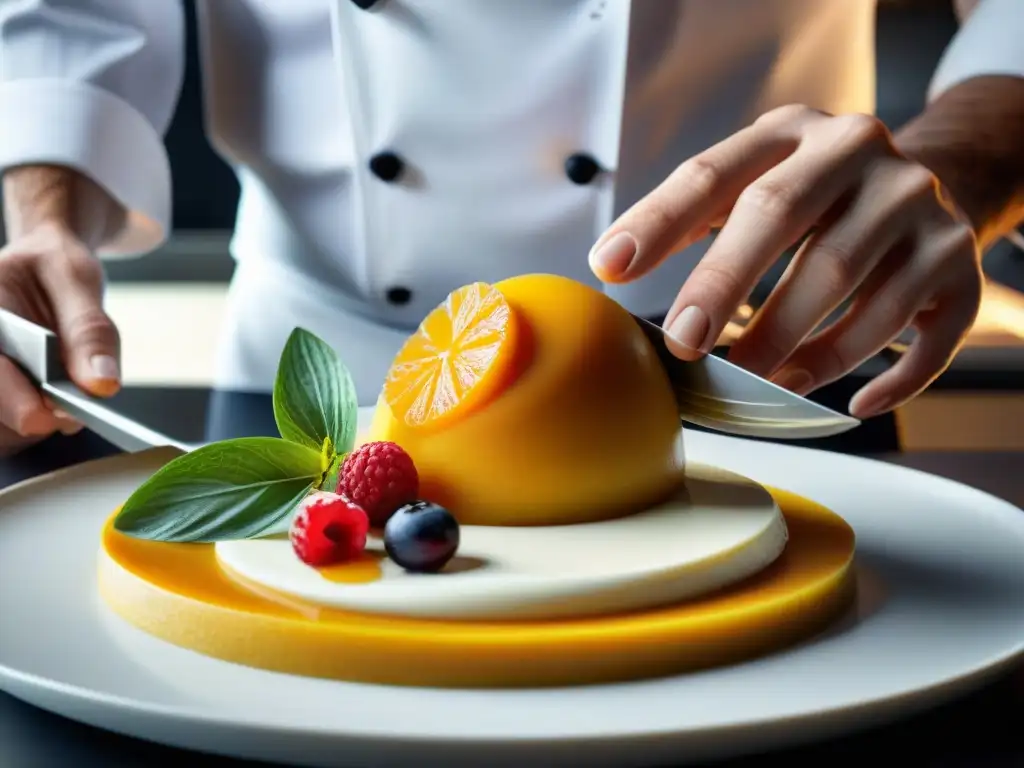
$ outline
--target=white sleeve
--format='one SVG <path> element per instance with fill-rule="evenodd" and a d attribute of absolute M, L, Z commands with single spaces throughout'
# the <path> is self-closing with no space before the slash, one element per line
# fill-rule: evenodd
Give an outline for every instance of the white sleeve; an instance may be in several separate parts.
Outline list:
<path fill-rule="evenodd" d="M 76 169 L 96 182 L 126 209 L 126 226 L 100 247 L 100 255 L 111 256 L 142 253 L 154 249 L 167 237 L 171 222 L 171 171 L 162 138 L 171 120 L 180 91 L 184 66 L 184 17 L 180 0 L 0 0 L 0 170 L 27 164 L 62 165 Z"/>
<path fill-rule="evenodd" d="M 993 75 L 1024 77 L 1024 0 L 979 0 L 947 48 L 933 77 L 929 90 L 930 101 L 954 86 L 974 77 Z"/>

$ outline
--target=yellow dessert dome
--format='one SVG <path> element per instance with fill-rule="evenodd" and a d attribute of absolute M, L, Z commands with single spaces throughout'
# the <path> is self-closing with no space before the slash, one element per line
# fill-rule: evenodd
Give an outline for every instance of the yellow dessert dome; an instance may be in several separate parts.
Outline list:
<path fill-rule="evenodd" d="M 601 292 L 566 278 L 539 274 L 516 277 L 493 285 L 478 283 L 455 290 L 424 322 L 398 354 L 389 373 L 365 441 L 391 440 L 407 450 L 419 468 L 421 496 L 447 507 L 463 524 L 507 526 L 568 524 L 595 521 L 638 511 L 668 496 L 682 483 L 684 458 L 680 422 L 673 392 L 652 346 L 628 312 Z"/>

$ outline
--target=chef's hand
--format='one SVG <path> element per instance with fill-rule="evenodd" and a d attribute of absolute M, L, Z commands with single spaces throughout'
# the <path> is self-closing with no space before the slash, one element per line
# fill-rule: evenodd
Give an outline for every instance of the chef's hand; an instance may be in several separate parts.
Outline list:
<path fill-rule="evenodd" d="M 62 342 L 65 364 L 73 380 L 85 390 L 99 396 L 112 396 L 119 388 L 119 338 L 115 327 L 102 308 L 103 274 L 101 264 L 74 235 L 57 227 L 45 226 L 33 230 L 0 250 L 0 306 L 32 321 L 55 330 Z M 8 455 L 55 432 L 74 434 L 82 427 L 46 399 L 12 361 L 0 354 L 0 455 Z"/>
<path fill-rule="evenodd" d="M 686 347 L 678 355 L 692 360 L 711 350 L 725 326 L 771 264 L 806 233 L 812 232 L 760 311 L 731 350 L 729 359 L 802 395 L 839 378 L 887 346 L 909 325 L 918 335 L 898 363 L 864 387 L 850 402 L 851 414 L 862 418 L 888 411 L 917 394 L 946 368 L 976 317 L 983 285 L 975 233 L 929 170 L 901 156 L 882 123 L 865 115 L 832 116 L 797 105 L 770 111 L 750 126 L 679 166 L 668 179 L 621 216 L 596 244 L 590 262 L 596 275 L 607 282 L 629 282 L 653 270 L 664 258 L 721 227 L 717 238 L 681 290 L 667 317 L 666 328 Z M 818 325 L 848 297 L 854 299 L 844 317 L 815 335 Z"/>

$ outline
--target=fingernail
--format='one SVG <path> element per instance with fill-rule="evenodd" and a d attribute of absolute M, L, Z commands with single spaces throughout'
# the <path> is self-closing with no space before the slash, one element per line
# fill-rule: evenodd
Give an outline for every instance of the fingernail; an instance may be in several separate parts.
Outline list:
<path fill-rule="evenodd" d="M 893 403 L 891 396 L 874 394 L 870 392 L 865 393 L 862 389 L 854 395 L 849 404 L 849 413 L 856 418 L 863 419 L 871 418 L 889 410 Z"/>
<path fill-rule="evenodd" d="M 116 359 L 108 355 L 96 355 L 91 358 L 90 363 L 94 377 L 99 380 L 108 381 L 118 381 L 120 377 L 119 367 Z"/>
<path fill-rule="evenodd" d="M 590 252 L 589 261 L 591 268 L 600 279 L 619 277 L 625 273 L 637 254 L 637 244 L 633 236 L 626 232 L 619 232 Z"/>
<path fill-rule="evenodd" d="M 677 342 L 691 349 L 701 351 L 710 330 L 710 322 L 708 316 L 698 306 L 688 306 L 671 323 L 667 332 Z"/>
<path fill-rule="evenodd" d="M 53 416 L 59 420 L 74 421 L 73 417 L 70 414 L 63 410 L 58 408 L 53 408 L 51 409 Z"/>
<path fill-rule="evenodd" d="M 771 378 L 773 383 L 783 388 L 802 395 L 811 389 L 813 382 L 813 378 L 808 371 L 801 369 L 784 369 Z"/>

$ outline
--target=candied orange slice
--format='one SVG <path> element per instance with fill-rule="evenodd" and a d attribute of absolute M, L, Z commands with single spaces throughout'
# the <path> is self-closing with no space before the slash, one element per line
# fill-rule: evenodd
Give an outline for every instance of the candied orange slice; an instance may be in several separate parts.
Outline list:
<path fill-rule="evenodd" d="M 383 396 L 394 417 L 412 427 L 436 427 L 464 416 L 493 398 L 509 383 L 513 373 L 514 347 L 517 333 L 514 312 L 501 292 L 489 284 L 479 282 L 462 287 L 451 293 L 441 305 L 432 311 L 399 351 L 385 380 Z"/>

